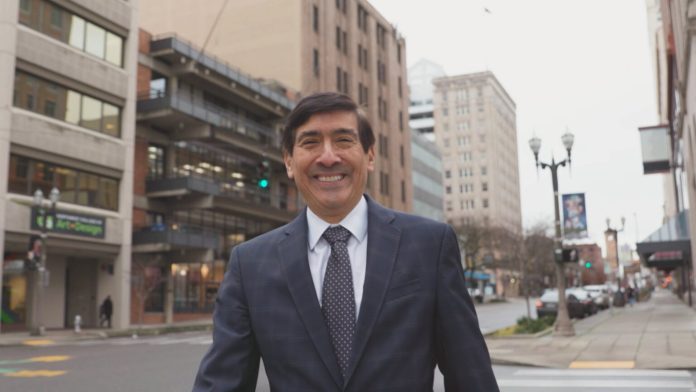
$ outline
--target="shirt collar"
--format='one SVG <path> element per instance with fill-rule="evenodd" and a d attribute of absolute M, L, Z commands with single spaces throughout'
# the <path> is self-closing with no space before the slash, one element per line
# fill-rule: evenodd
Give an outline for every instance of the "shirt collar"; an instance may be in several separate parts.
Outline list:
<path fill-rule="evenodd" d="M 309 249 L 313 251 L 325 230 L 330 226 L 334 226 L 341 225 L 350 231 L 353 237 L 357 239 L 358 243 L 362 242 L 365 238 L 367 234 L 367 203 L 363 195 L 358 203 L 346 217 L 336 225 L 332 225 L 318 217 L 308 206 L 307 213 Z"/>

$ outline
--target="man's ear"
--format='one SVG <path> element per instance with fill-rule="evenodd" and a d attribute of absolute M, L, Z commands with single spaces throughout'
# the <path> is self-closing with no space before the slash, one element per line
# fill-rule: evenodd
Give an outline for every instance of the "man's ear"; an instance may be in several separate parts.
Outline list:
<path fill-rule="evenodd" d="M 283 158 L 286 169 L 286 171 L 288 178 L 293 179 L 294 179 L 294 173 L 292 167 L 293 159 L 291 155 L 286 151 L 284 149 L 283 154 Z"/>
<path fill-rule="evenodd" d="M 368 161 L 367 163 L 367 167 L 368 171 L 374 171 L 375 167 L 375 157 L 374 146 L 372 146 L 368 149 L 367 154 Z"/>

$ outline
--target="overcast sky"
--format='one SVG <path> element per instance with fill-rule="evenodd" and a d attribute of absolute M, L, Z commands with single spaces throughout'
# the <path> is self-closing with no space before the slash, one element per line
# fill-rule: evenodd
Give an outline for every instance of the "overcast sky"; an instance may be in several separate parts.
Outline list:
<path fill-rule="evenodd" d="M 517 104 L 517 130 L 523 225 L 528 227 L 540 221 L 553 222 L 553 199 L 550 171 L 544 170 L 537 175 L 528 141 L 534 134 L 542 139 L 540 158 L 549 162 L 552 152 L 558 159 L 566 156 L 560 139 L 566 128 L 575 135 L 572 174 L 564 169 L 558 173 L 561 193 L 586 192 L 590 236 L 604 249 L 603 233 L 607 217 L 617 224 L 621 216 L 626 216 L 626 231 L 619 235 L 620 243 L 640 241 L 661 225 L 663 206 L 661 177 L 643 175 L 638 127 L 652 125 L 657 121 L 654 81 L 649 45 L 645 2 L 638 0 L 431 0 L 425 1 L 369 0 L 406 38 L 407 62 L 411 65 L 422 58 L 439 63 L 449 75 L 491 70 Z"/>

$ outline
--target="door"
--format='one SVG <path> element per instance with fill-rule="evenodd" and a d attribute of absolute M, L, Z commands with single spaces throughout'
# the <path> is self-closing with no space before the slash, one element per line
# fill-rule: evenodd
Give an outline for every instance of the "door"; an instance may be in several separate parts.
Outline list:
<path fill-rule="evenodd" d="M 75 315 L 80 315 L 82 327 L 96 327 L 98 323 L 97 308 L 97 273 L 98 261 L 91 259 L 70 259 L 67 261 L 66 276 L 66 291 L 65 326 L 68 328 L 74 328 Z"/>

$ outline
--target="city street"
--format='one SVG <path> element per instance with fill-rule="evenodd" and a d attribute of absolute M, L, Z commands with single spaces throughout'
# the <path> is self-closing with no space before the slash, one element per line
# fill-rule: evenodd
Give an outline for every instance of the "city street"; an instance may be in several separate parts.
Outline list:
<path fill-rule="evenodd" d="M 525 301 L 523 298 L 509 298 L 506 302 L 494 303 L 476 304 L 476 310 L 479 320 L 479 325 L 482 333 L 486 334 L 499 329 L 515 324 L 517 319 L 523 316 L 527 316 Z M 529 302 L 531 318 L 536 318 L 535 298 L 530 298 Z"/>
<path fill-rule="evenodd" d="M 61 346 L 39 347 L 4 347 L 0 353 L 0 385 L 3 392 L 49 391 L 54 392 L 96 391 L 104 392 L 137 391 L 190 391 L 197 364 L 210 342 L 209 334 L 200 332 L 137 339 L 123 338 L 106 340 L 69 342 Z M 696 383 L 695 372 L 679 371 L 576 369 L 546 369 L 504 366 L 493 366 L 502 391 L 511 392 L 537 391 L 544 392 L 572 392 L 610 390 L 620 392 L 636 391 L 655 392 L 665 391 L 682 392 L 694 392 Z M 266 378 L 261 373 L 257 388 L 259 392 L 270 391 Z M 444 391 L 441 375 L 437 371 L 434 392 Z"/>

